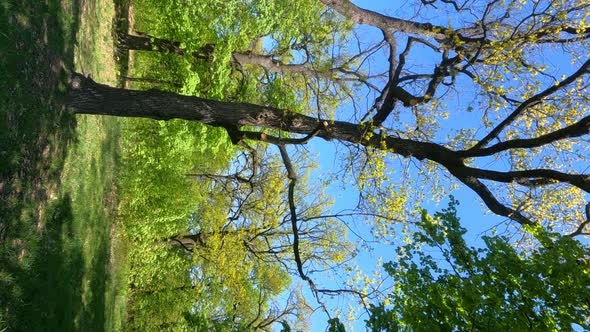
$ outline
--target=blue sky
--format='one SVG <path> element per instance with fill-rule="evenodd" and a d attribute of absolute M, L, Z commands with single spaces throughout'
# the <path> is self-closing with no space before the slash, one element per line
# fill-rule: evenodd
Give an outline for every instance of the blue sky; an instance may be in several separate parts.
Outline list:
<path fill-rule="evenodd" d="M 491 228 L 498 225 L 506 225 L 506 218 L 500 217 L 490 213 L 483 207 L 479 198 L 468 188 L 461 187 L 451 194 L 461 203 L 458 209 L 458 214 L 463 224 L 468 230 L 466 239 L 472 246 L 481 244 L 480 238 L 485 233 L 490 233 Z M 361 221 L 349 221 L 355 224 L 348 225 L 367 240 L 378 241 L 371 244 L 372 251 L 361 249 L 354 260 L 354 264 L 370 278 L 378 266 L 378 261 L 384 263 L 395 258 L 394 252 L 397 246 L 379 243 L 379 239 L 375 239 L 369 228 L 369 225 Z M 365 331 L 363 320 L 367 318 L 363 309 L 355 298 L 347 295 L 333 298 L 326 297 L 322 298 L 330 308 L 339 310 L 344 320 L 351 305 L 355 309 L 357 321 L 352 324 L 353 331 Z M 315 140 L 308 148 L 313 152 L 317 152 L 319 156 L 320 168 L 316 173 L 320 174 L 324 171 L 330 171 L 337 167 L 336 155 L 334 143 Z M 349 209 L 357 204 L 359 194 L 352 185 L 343 190 L 340 183 L 335 183 L 327 192 L 335 197 L 335 201 L 332 211 L 337 212 Z M 316 283 L 326 288 L 338 289 L 343 287 L 344 278 L 352 276 L 342 271 L 335 271 L 338 276 L 334 276 L 329 273 L 312 276 Z M 327 317 L 320 309 L 312 317 L 312 331 L 323 331 L 326 326 Z M 448 197 L 439 202 L 425 200 L 422 205 L 431 215 L 448 205 Z M 313 307 L 317 305 L 310 292 L 308 298 Z M 352 241 L 359 240 L 350 231 L 348 235 Z M 390 284 L 385 281 L 383 288 Z"/>

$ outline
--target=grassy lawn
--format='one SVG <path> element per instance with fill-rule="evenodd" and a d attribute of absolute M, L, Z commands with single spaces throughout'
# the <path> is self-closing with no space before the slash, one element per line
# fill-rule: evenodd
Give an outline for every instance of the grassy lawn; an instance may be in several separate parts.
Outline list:
<path fill-rule="evenodd" d="M 112 0 L 0 0 L 0 331 L 117 331 L 124 316 L 124 294 L 118 292 L 124 285 L 120 267 L 125 248 L 123 242 L 117 240 L 112 223 L 116 206 L 119 124 L 117 120 L 105 117 L 73 116 L 63 106 L 66 96 L 67 76 L 62 68 L 74 69 L 90 75 L 97 81 L 116 84 L 116 70 L 113 47 L 113 22 L 115 7 Z"/>

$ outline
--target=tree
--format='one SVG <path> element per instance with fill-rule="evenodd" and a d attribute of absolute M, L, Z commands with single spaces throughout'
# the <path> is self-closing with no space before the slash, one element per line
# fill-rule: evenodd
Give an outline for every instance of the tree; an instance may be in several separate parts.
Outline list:
<path fill-rule="evenodd" d="M 527 226 L 539 242 L 539 246 L 527 253 L 515 249 L 507 237 L 497 235 L 484 237 L 485 248 L 469 247 L 464 239 L 466 229 L 460 226 L 456 208 L 458 202 L 452 199 L 449 207 L 431 216 L 424 211 L 417 230 L 414 234 L 414 243 L 398 248 L 401 259 L 384 264 L 386 271 L 393 279 L 396 288 L 387 298 L 387 303 L 373 308 L 368 322 L 373 331 L 422 330 L 550 330 L 571 331 L 574 323 L 586 329 L 590 327 L 590 294 L 588 290 L 590 279 L 589 248 L 571 238 L 547 232 L 538 226 Z M 427 254 L 439 251 L 439 255 Z"/>
<path fill-rule="evenodd" d="M 206 124 L 225 128 L 235 144 L 244 139 L 263 141 L 278 144 L 301 144 L 313 137 L 317 137 L 360 145 L 378 150 L 383 150 L 407 157 L 434 162 L 444 167 L 454 176 L 477 193 L 493 213 L 510 218 L 524 225 L 534 224 L 532 220 L 520 212 L 500 203 L 480 180 L 484 179 L 505 183 L 516 183 L 527 188 L 534 188 L 556 184 L 566 184 L 590 193 L 590 181 L 587 174 L 573 174 L 545 168 L 501 172 L 466 166 L 465 158 L 491 155 L 514 148 L 535 148 L 554 142 L 582 136 L 588 133 L 590 122 L 590 115 L 573 124 L 544 135 L 528 139 L 514 139 L 499 143 L 489 148 L 475 148 L 456 151 L 436 143 L 376 134 L 364 125 L 347 122 L 318 119 L 308 116 L 272 107 L 243 103 L 231 103 L 184 96 L 154 90 L 146 91 L 123 90 L 99 84 L 86 77 L 74 74 L 71 87 L 72 91 L 70 105 L 80 114 L 111 115 L 115 116 L 152 118 L 159 120 L 182 119 L 196 121 Z M 308 135 L 303 138 L 281 138 L 254 131 L 243 131 L 238 128 L 245 126 L 259 127 L 297 134 Z M 567 80 L 571 82 L 586 72 L 590 64 L 590 60 Z M 557 87 L 567 85 L 567 81 L 548 89 L 558 91 Z M 581 224 L 575 232 L 582 233 L 585 224 Z"/>
<path fill-rule="evenodd" d="M 307 10 L 280 2 L 255 1 L 245 4 L 230 2 L 196 10 L 196 17 L 209 10 L 214 13 L 233 12 L 241 5 L 248 7 L 241 16 L 221 15 L 220 31 L 197 27 L 200 32 L 178 41 L 170 51 L 179 55 L 211 52 L 197 57 L 209 66 L 202 84 L 218 83 L 217 87 L 197 90 L 184 87 L 182 92 L 195 92 L 199 97 L 154 90 L 141 91 L 110 88 L 79 74 L 71 74 L 69 104 L 75 113 L 150 118 L 160 120 L 183 119 L 225 129 L 234 145 L 255 140 L 276 145 L 286 171 L 285 209 L 292 233 L 291 247 L 298 275 L 315 287 L 304 268 L 299 241 L 302 199 L 295 195 L 302 185 L 290 157 L 294 148 L 319 138 L 344 146 L 350 152 L 342 166 L 344 177 L 354 177 L 360 193 L 358 211 L 373 222 L 377 235 L 386 236 L 394 220 L 409 220 L 421 210 L 417 208 L 425 190 L 442 197 L 445 192 L 436 179 L 449 179 L 447 188 L 459 183 L 472 190 L 491 211 L 524 227 L 544 227 L 571 238 L 590 235 L 583 210 L 590 187 L 590 178 L 585 169 L 590 121 L 587 113 L 590 60 L 586 58 L 590 31 L 587 22 L 589 4 L 584 1 L 539 1 L 532 3 L 516 1 L 416 1 L 412 18 L 396 17 L 361 8 L 346 0 L 322 0 L 324 7 L 314 1 L 305 2 Z M 371 27 L 384 37 L 371 44 L 347 30 L 350 21 Z M 340 103 L 348 96 L 353 106 L 331 114 L 327 106 Z M 339 31 L 321 31 L 324 17 L 337 24 Z M 272 48 L 248 46 L 267 37 Z M 562 58 L 568 66 L 547 60 L 553 56 Z M 356 99 L 365 93 L 365 108 Z M 235 55 L 253 55 L 241 62 Z M 392 163 L 402 165 L 394 176 Z M 411 181 L 410 175 L 422 176 L 422 181 Z M 249 93 L 235 95 L 241 87 Z M 361 46 L 345 48 L 355 41 Z M 448 23 L 436 17 L 451 17 Z M 277 68 L 306 68 L 302 71 Z M 304 24 L 319 29 L 317 33 Z M 255 59 L 270 60 L 263 64 Z"/>
<path fill-rule="evenodd" d="M 353 59 L 329 68 L 319 69 L 309 63 L 309 59 L 305 59 L 299 63 L 289 63 L 282 60 L 283 54 L 289 52 L 292 48 L 297 47 L 303 48 L 307 46 L 301 44 L 297 45 L 290 45 L 289 50 L 275 50 L 269 54 L 265 54 L 260 41 L 260 36 L 252 45 L 252 49 L 239 52 L 235 51 L 231 53 L 230 61 L 232 65 L 241 68 L 249 66 L 256 66 L 262 68 L 267 76 L 271 73 L 283 73 L 298 74 L 310 76 L 319 76 L 336 82 L 349 81 L 355 81 L 366 82 L 367 77 L 356 71 L 350 69 Z M 195 51 L 189 52 L 181 47 L 182 42 L 158 38 L 141 32 L 136 34 L 120 33 L 118 38 L 119 48 L 127 50 L 169 53 L 182 56 L 189 55 L 198 60 L 204 60 L 209 62 L 214 58 L 215 44 L 206 44 Z M 360 57 L 364 55 L 363 52 L 355 57 Z M 161 83 L 158 80 L 153 83 Z"/>
<path fill-rule="evenodd" d="M 127 198 L 122 202 L 122 210 L 128 214 L 124 225 L 128 240 L 132 243 L 129 260 L 132 264 L 129 276 L 129 323 L 127 328 L 131 330 L 180 330 L 195 322 L 223 325 L 223 329 L 267 330 L 280 321 L 291 322 L 305 321 L 306 302 L 297 289 L 290 285 L 291 229 L 288 219 L 283 218 L 287 207 L 282 163 L 275 156 L 266 156 L 262 148 L 250 148 L 232 162 L 232 174 L 214 174 L 221 171 L 207 154 L 221 144 L 217 142 L 204 143 L 210 138 L 219 139 L 214 133 L 203 132 L 184 123 L 139 123 L 126 125 L 133 132 L 124 145 L 126 151 L 124 179 L 132 176 L 128 173 L 141 174 L 139 179 L 122 187 Z M 344 231 L 341 224 L 310 219 L 299 233 L 302 251 L 301 256 L 306 262 L 325 267 L 347 258 L 346 247 L 347 241 L 335 241 Z M 314 216 L 324 209 L 325 203 L 319 196 L 300 214 Z M 153 136 L 153 131 L 172 135 L 182 146 L 167 145 L 168 136 Z M 187 153 L 185 149 L 201 150 L 205 147 L 207 162 L 199 159 L 199 154 Z M 198 316 L 187 320 L 185 316 L 186 312 L 197 312 Z M 149 135 L 147 142 L 132 139 L 142 135 Z"/>
<path fill-rule="evenodd" d="M 255 214 L 252 208 L 244 205 L 228 217 L 228 211 L 232 210 L 232 202 L 241 202 L 237 196 L 230 196 L 222 190 L 217 190 L 215 195 L 194 189 L 198 186 L 215 186 L 208 181 L 197 181 L 186 173 L 193 169 L 192 160 L 204 171 L 213 172 L 216 168 L 211 157 L 207 163 L 194 159 L 199 146 L 193 146 L 191 137 L 207 150 L 217 145 L 204 143 L 209 138 L 203 132 L 188 130 L 182 125 L 188 123 L 157 124 L 143 123 L 144 129 L 139 124 L 132 127 L 135 135 L 151 135 L 154 129 L 170 134 L 184 143 L 193 153 L 187 154 L 181 147 L 165 145 L 166 137 L 147 140 L 153 147 L 141 146 L 137 141 L 132 144 L 137 153 L 126 152 L 124 178 L 130 177 L 129 173 L 140 173 L 139 189 L 127 182 L 122 188 L 128 199 L 122 201 L 122 211 L 126 211 L 124 226 L 130 246 L 129 255 L 130 268 L 129 281 L 128 330 L 184 330 L 194 326 L 218 326 L 220 330 L 266 330 L 279 320 L 296 321 L 306 305 L 303 299 L 290 285 L 290 276 L 275 258 L 259 259 L 256 237 L 268 236 L 267 243 L 273 243 L 273 224 L 254 233 L 239 229 L 255 224 L 243 219 L 242 214 Z M 181 252 L 170 246 L 170 239 L 164 243 L 155 240 L 178 230 L 185 226 L 195 233 L 171 237 L 186 243 Z M 287 303 L 276 303 L 278 295 L 288 290 L 292 292 Z M 263 166 L 259 177 L 251 179 L 271 181 Z M 200 243 L 187 253 L 189 239 Z M 253 218 L 263 224 L 265 218 Z M 273 198 L 281 199 L 282 195 L 272 195 Z M 198 195 L 206 195 L 207 199 L 200 199 Z M 188 160 L 184 159 L 187 155 L 193 157 Z M 171 188 L 161 182 L 172 184 Z M 257 197 L 251 193 L 246 196 Z"/>

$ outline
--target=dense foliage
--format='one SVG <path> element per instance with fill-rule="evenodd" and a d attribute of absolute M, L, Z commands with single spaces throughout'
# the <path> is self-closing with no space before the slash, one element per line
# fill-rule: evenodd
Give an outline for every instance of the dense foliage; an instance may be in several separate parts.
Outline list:
<path fill-rule="evenodd" d="M 385 270 L 393 279 L 396 288 L 387 298 L 387 305 L 382 305 L 376 316 L 387 315 L 388 320 L 373 324 L 382 326 L 393 324 L 401 330 L 535 330 L 540 331 L 561 330 L 571 330 L 575 324 L 586 329 L 590 327 L 589 315 L 590 311 L 590 249 L 574 239 L 533 227 L 529 230 L 538 242 L 534 250 L 524 252 L 514 248 L 507 236 L 483 236 L 483 246 L 468 246 L 464 238 L 466 229 L 461 226 L 457 214 L 457 202 L 452 199 L 448 208 L 431 216 L 423 212 L 417 231 L 413 235 L 412 243 L 400 247 L 397 252 L 400 259 L 384 264 Z"/>
<path fill-rule="evenodd" d="M 121 194 L 120 215 L 126 238 L 130 243 L 129 255 L 128 330 L 221 330 L 268 329 L 272 325 L 303 326 L 308 308 L 300 290 L 292 285 L 289 273 L 295 269 L 289 261 L 292 257 L 290 223 L 283 217 L 288 209 L 282 163 L 263 148 L 255 146 L 243 154 L 236 151 L 223 131 L 184 121 L 161 122 L 135 119 L 125 121 L 122 148 L 124 173 L 121 177 Z M 182 50 L 188 54 L 203 44 L 216 43 L 210 62 L 166 52 L 136 52 L 131 54 L 127 84 L 140 89 L 156 88 L 192 95 L 253 102 L 279 104 L 286 107 L 302 107 L 293 89 L 284 85 L 284 81 L 268 78 L 261 93 L 256 73 L 233 72 L 229 75 L 231 50 L 262 49 L 261 41 L 252 46 L 258 37 L 269 33 L 273 27 L 254 12 L 233 9 L 237 4 L 192 4 L 187 11 L 176 3 L 138 1 L 134 3 L 136 29 L 160 37 L 183 41 Z M 324 268 L 331 262 L 342 262 L 347 256 L 347 241 L 335 243 L 343 230 L 336 223 L 310 220 L 307 226 L 300 228 L 303 259 Z M 304 214 L 313 218 L 329 203 L 318 194 L 316 201 L 310 200 Z M 287 27 L 275 32 L 277 46 L 284 43 L 287 33 L 300 33 Z M 269 7 L 263 15 L 284 15 Z M 195 17 L 201 17 L 206 24 L 192 24 Z M 233 14 L 224 16 L 218 13 L 228 11 Z M 311 33 L 312 25 L 308 25 L 306 34 Z M 239 28 L 240 34 L 229 33 Z M 257 4 L 252 11 L 262 9 Z M 308 194 L 300 192 L 302 199 Z"/>
<path fill-rule="evenodd" d="M 196 292 L 190 291 L 193 285 L 188 272 L 191 267 L 191 260 L 177 252 L 158 246 L 158 241 L 179 233 L 187 232 L 189 218 L 197 209 L 199 205 L 206 203 L 206 193 L 199 189 L 199 184 L 184 174 L 191 172 L 195 165 L 207 165 L 212 169 L 224 167 L 224 158 L 231 157 L 231 149 L 217 130 L 208 129 L 203 126 L 179 121 L 175 122 L 161 123 L 144 120 L 130 120 L 123 123 L 122 154 L 123 169 L 120 179 L 120 187 L 122 197 L 119 208 L 120 221 L 125 238 L 129 241 L 129 311 L 130 328 L 155 330 L 159 326 L 182 321 L 184 312 L 191 312 Z M 211 158 L 206 155 L 214 153 L 218 158 Z M 229 152 L 222 153 L 223 148 Z"/>

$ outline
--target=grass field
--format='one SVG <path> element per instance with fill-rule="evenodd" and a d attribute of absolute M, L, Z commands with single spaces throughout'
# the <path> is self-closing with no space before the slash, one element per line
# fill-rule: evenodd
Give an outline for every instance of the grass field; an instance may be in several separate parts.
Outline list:
<path fill-rule="evenodd" d="M 111 0 L 0 0 L 0 331 L 118 331 L 124 316 L 123 272 L 119 270 L 124 256 L 124 243 L 116 238 L 113 222 L 116 206 L 119 124 L 117 120 L 104 117 L 74 116 L 63 106 L 66 98 L 67 75 L 63 67 L 91 75 L 97 81 L 116 84 L 116 69 L 113 45 L 113 25 L 116 8 Z"/>

